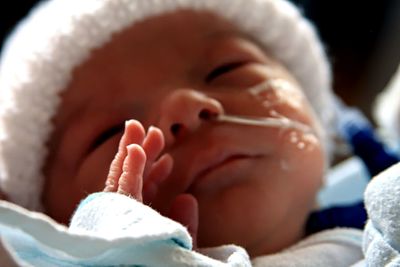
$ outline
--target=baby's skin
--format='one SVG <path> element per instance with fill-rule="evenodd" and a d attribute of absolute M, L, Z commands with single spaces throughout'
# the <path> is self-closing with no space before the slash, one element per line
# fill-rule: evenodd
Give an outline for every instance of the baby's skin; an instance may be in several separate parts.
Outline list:
<path fill-rule="evenodd" d="M 164 144 L 164 136 L 161 129 L 151 126 L 146 133 L 141 123 L 135 120 L 130 120 L 125 122 L 125 127 L 123 135 L 119 143 L 118 150 L 115 157 L 111 163 L 104 190 L 106 192 L 114 192 L 131 197 L 139 201 L 151 204 L 160 184 L 166 179 L 171 172 L 173 164 L 173 158 L 167 153 L 163 154 Z M 186 226 L 193 239 L 193 247 L 196 248 L 196 240 L 198 224 L 198 207 L 196 199 L 190 194 L 183 193 L 176 197 L 170 209 L 168 217 Z"/>

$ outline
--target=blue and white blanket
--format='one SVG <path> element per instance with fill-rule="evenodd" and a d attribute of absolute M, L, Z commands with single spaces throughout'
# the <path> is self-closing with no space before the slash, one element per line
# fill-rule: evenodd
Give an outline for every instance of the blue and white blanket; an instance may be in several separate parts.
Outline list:
<path fill-rule="evenodd" d="M 82 202 L 73 217 L 69 228 L 58 224 L 48 217 L 42 214 L 28 211 L 20 207 L 4 201 L 0 201 L 0 266 L 38 266 L 42 267 L 53 266 L 156 266 L 170 267 L 189 266 L 262 266 L 287 267 L 291 266 L 302 267 L 322 266 L 326 267 L 335 266 L 353 266 L 362 259 L 361 244 L 362 235 L 361 231 L 352 229 L 334 229 L 318 233 L 279 253 L 257 257 L 250 260 L 245 250 L 237 246 L 229 245 L 205 249 L 198 251 L 192 250 L 191 237 L 184 226 L 160 215 L 155 211 L 131 198 L 115 193 L 97 193 L 91 195 Z"/>
<path fill-rule="evenodd" d="M 48 217 L 39 213 L 30 212 L 12 204 L 2 201 L 0 205 L 0 231 L 3 247 L 0 257 L 8 264 L 14 260 L 15 266 L 38 266 L 42 267 L 53 266 L 161 266 L 169 267 L 190 266 L 252 266 L 247 253 L 238 246 L 224 246 L 216 248 L 213 254 L 220 256 L 216 260 L 191 250 L 191 238 L 185 227 L 169 219 L 162 216 L 150 208 L 132 199 L 122 195 L 113 193 L 97 193 L 90 196 L 82 202 L 73 218 L 69 229 L 56 223 Z M 0 266 L 4 266 L 1 261 Z"/>

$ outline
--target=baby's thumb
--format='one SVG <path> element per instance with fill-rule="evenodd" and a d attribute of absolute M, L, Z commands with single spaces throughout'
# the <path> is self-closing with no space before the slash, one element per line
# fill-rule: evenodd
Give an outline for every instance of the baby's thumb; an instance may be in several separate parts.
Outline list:
<path fill-rule="evenodd" d="M 197 237 L 199 216 L 198 213 L 198 203 L 194 196 L 190 194 L 182 194 L 177 196 L 173 202 L 169 213 L 169 217 L 187 227 L 188 231 L 192 238 L 193 249 L 197 249 Z"/>

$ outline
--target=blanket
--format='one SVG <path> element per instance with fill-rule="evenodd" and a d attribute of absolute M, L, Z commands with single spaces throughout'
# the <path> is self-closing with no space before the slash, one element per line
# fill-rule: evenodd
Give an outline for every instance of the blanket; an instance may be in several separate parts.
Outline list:
<path fill-rule="evenodd" d="M 365 204 L 369 219 L 364 230 L 363 245 L 363 249 L 365 256 L 365 260 L 368 266 L 384 266 L 388 267 L 400 266 L 400 162 L 375 177 L 369 184 L 365 192 Z"/>
<path fill-rule="evenodd" d="M 42 267 L 55 266 L 137 266 L 163 266 L 167 267 L 192 266 L 251 266 L 248 255 L 242 248 L 232 245 L 222 246 L 214 249 L 212 253 L 218 257 L 215 259 L 191 250 L 191 238 L 185 227 L 159 214 L 150 208 L 130 198 L 119 194 L 109 193 L 99 193 L 88 196 L 80 206 L 72 219 L 70 229 L 62 226 L 43 214 L 28 211 L 18 206 L 4 201 L 0 201 L 0 235 L 4 246 L 0 246 L 0 251 L 6 251 L 0 261 L 0 266 L 38 266 Z M 102 212 L 97 212 L 96 205 L 102 206 Z M 111 208 L 104 208 L 103 202 L 107 203 L 106 207 Z M 109 205 L 116 201 L 118 205 Z"/>
<path fill-rule="evenodd" d="M 362 232 L 355 229 L 336 229 L 324 231 L 308 237 L 284 251 L 275 254 L 256 257 L 251 260 L 244 249 L 234 245 L 226 245 L 193 251 L 191 237 L 184 226 L 165 217 L 149 207 L 126 196 L 114 193 L 95 193 L 87 197 L 79 206 L 73 217 L 69 228 L 62 226 L 43 214 L 29 211 L 5 201 L 0 201 L 0 266 L 38 266 L 42 267 L 53 266 L 164 266 L 238 266 L 242 267 L 251 266 L 309 267 L 316 266 L 332 267 L 341 266 L 351 266 L 362 259 L 361 244 Z"/>

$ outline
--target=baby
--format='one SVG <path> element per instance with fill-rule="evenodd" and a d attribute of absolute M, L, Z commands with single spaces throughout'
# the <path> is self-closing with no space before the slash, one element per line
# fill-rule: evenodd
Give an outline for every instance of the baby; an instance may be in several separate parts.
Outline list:
<path fill-rule="evenodd" d="M 42 4 L 9 40 L 2 59 L 0 79 L 2 136 L 1 141 L 1 188 L 8 200 L 31 209 L 41 210 L 59 222 L 67 225 L 79 202 L 91 193 L 102 191 L 119 193 L 130 197 L 187 227 L 193 239 L 193 245 L 200 248 L 234 244 L 242 246 L 253 259 L 278 252 L 295 244 L 306 236 L 305 226 L 308 215 L 315 207 L 315 197 L 323 182 L 324 172 L 328 164 L 329 144 L 327 131 L 333 114 L 329 67 L 321 46 L 312 28 L 292 5 L 283 0 L 188 1 L 88 1 L 54 0 Z M 346 264 L 355 263 L 359 258 L 358 253 L 351 253 Z M 21 47 L 30 36 L 29 50 Z"/>

